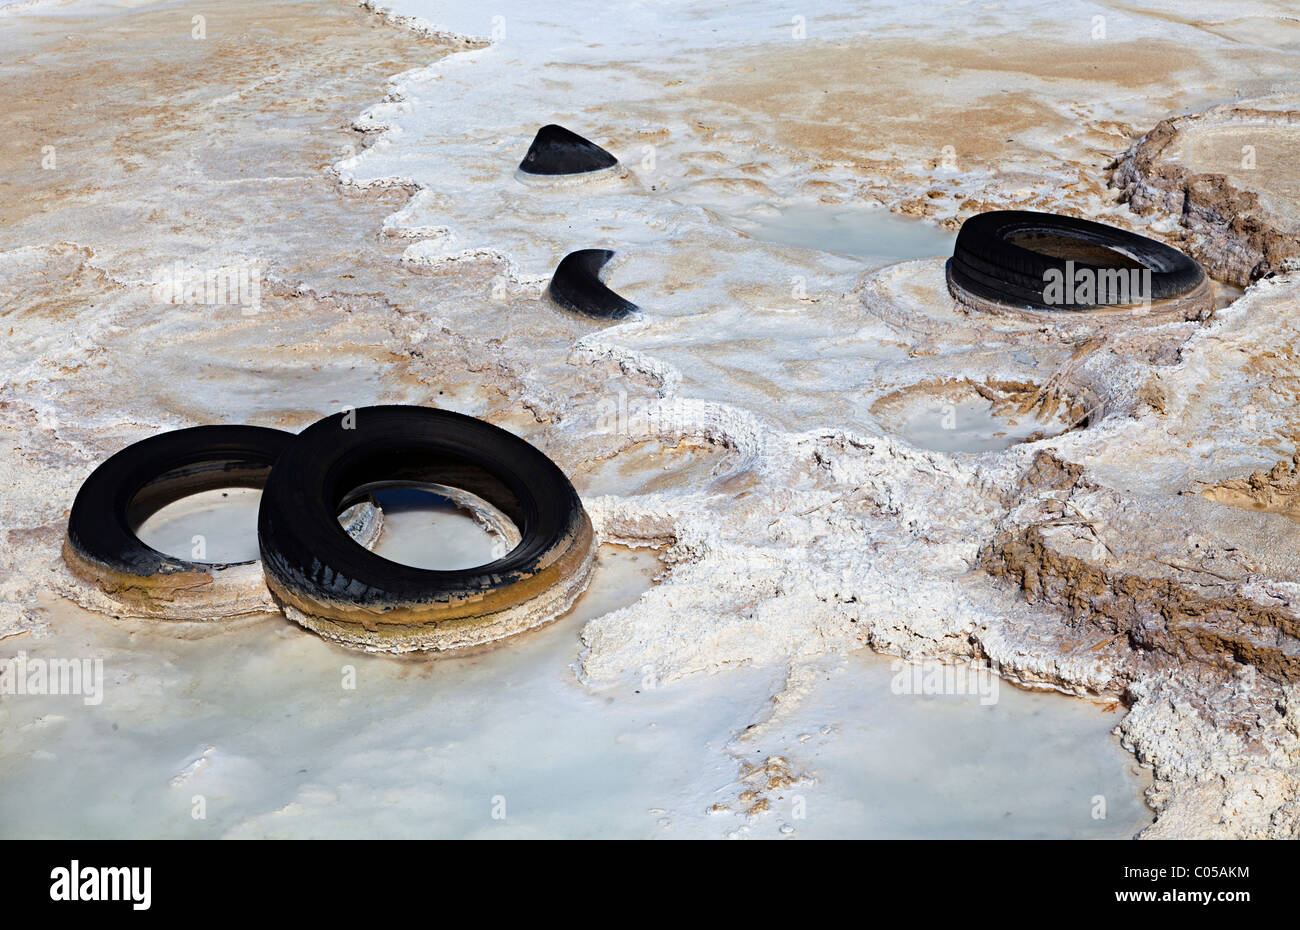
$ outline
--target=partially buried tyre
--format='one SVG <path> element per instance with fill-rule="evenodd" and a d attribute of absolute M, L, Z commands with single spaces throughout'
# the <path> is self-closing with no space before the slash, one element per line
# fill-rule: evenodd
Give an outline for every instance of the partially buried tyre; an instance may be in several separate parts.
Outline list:
<path fill-rule="evenodd" d="M 960 228 L 947 269 L 948 289 L 963 304 L 985 311 L 1026 310 L 1034 313 L 1127 310 L 1164 319 L 1205 319 L 1213 310 L 1213 296 L 1207 276 L 1195 261 L 1170 246 L 1132 232 L 1073 217 L 1025 211 L 993 211 L 969 217 Z"/>
<path fill-rule="evenodd" d="M 525 176 L 551 177 L 589 175 L 615 168 L 618 162 L 615 156 L 589 140 L 561 126 L 550 124 L 539 129 L 517 170 Z"/>
<path fill-rule="evenodd" d="M 259 540 L 267 585 L 290 618 L 328 639 L 372 651 L 449 650 L 491 642 L 548 622 L 568 608 L 586 586 L 594 561 L 594 531 L 578 496 L 567 477 L 550 459 L 527 442 L 484 421 L 447 411 L 413 406 L 375 406 L 326 417 L 300 434 L 279 460 L 266 485 L 259 512 Z M 381 488 L 423 485 L 450 487 L 478 497 L 508 517 L 518 531 L 519 543 L 494 561 L 476 568 L 448 571 L 412 567 L 385 559 L 356 544 L 341 528 L 337 516 L 352 503 Z"/>
<path fill-rule="evenodd" d="M 548 286 L 547 295 L 560 307 L 572 313 L 603 320 L 622 320 L 635 313 L 638 307 L 613 291 L 600 280 L 599 272 L 614 255 L 614 251 L 601 249 L 585 249 L 570 253 L 561 260 Z"/>
<path fill-rule="evenodd" d="M 202 491 L 233 487 L 261 488 L 280 454 L 294 439 L 293 434 L 263 427 L 213 425 L 176 430 L 152 436 L 118 451 L 97 467 L 80 487 L 70 511 L 63 551 L 65 564 L 85 586 L 69 593 L 85 605 L 119 615 L 173 619 L 209 619 L 274 608 L 266 596 L 255 562 L 215 563 L 173 557 L 148 546 L 135 533 L 145 519 L 169 503 Z"/>

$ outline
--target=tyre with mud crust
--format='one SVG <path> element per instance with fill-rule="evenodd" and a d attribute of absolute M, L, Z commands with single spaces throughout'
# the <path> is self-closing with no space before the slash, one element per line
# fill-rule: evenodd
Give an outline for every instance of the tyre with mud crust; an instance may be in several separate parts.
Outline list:
<path fill-rule="evenodd" d="M 290 618 L 330 640 L 372 651 L 450 650 L 494 641 L 545 623 L 567 610 L 587 584 L 594 561 L 594 531 L 575 489 L 557 465 L 529 443 L 504 430 L 472 417 L 428 407 L 392 405 L 362 408 L 324 418 L 302 432 L 277 463 L 264 490 L 259 515 L 259 540 L 267 585 Z M 337 515 L 358 499 L 387 486 L 446 486 L 477 497 L 505 515 L 518 531 L 519 543 L 495 561 L 476 567 L 452 571 L 417 568 L 390 561 L 356 544 L 340 527 Z"/>
<path fill-rule="evenodd" d="M 136 534 L 136 529 L 150 515 L 169 503 L 202 491 L 233 487 L 261 488 L 276 461 L 295 436 L 282 430 L 252 426 L 209 425 L 171 431 L 141 440 L 111 455 L 84 480 L 72 504 L 63 549 L 64 560 L 73 574 L 125 604 L 133 604 L 139 610 L 128 610 L 132 615 L 165 616 L 187 597 L 212 597 L 214 583 L 225 570 L 254 563 L 212 563 L 175 558 L 149 547 Z"/>
<path fill-rule="evenodd" d="M 1213 298 L 1206 275 L 1195 261 L 1168 245 L 1128 231 L 1069 216 L 1026 211 L 991 211 L 970 217 L 961 225 L 946 272 L 950 291 L 959 301 L 985 310 L 1005 307 L 1061 312 L 1114 309 L 1141 305 L 1157 308 L 1163 314 L 1173 309 L 1187 319 L 1201 319 L 1213 309 Z M 1089 283 L 1076 291 L 1074 281 Z"/>

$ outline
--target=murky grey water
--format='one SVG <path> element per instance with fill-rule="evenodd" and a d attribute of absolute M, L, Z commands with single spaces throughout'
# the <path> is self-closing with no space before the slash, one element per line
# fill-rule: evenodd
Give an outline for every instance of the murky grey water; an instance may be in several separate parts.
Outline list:
<path fill-rule="evenodd" d="M 147 545 L 172 557 L 203 562 L 234 563 L 258 559 L 257 518 L 261 490 L 246 488 L 225 488 L 201 492 L 170 503 L 148 517 L 137 529 L 137 536 Z"/>
<path fill-rule="evenodd" d="M 992 403 L 978 396 L 972 398 L 947 401 L 933 399 L 930 403 L 917 405 L 903 413 L 902 422 L 891 432 L 918 447 L 947 452 L 988 452 L 1009 448 L 1039 431 L 1049 436 L 1061 432 L 1067 424 L 1059 421 L 1043 422 L 1028 414 L 1012 417 L 996 413 Z"/>
<path fill-rule="evenodd" d="M 800 204 L 781 208 L 766 206 L 728 219 L 736 228 L 752 238 L 783 245 L 854 256 L 892 261 L 950 255 L 955 235 L 921 220 L 892 213 L 880 208 L 834 206 L 821 204 Z"/>
<path fill-rule="evenodd" d="M 0 699 L 0 832 L 7 836 L 717 836 L 740 831 L 751 835 L 1128 836 L 1150 818 L 1140 802 L 1142 779 L 1108 733 L 1115 715 L 1054 695 L 1029 695 L 1006 688 L 989 707 L 965 696 L 895 694 L 888 660 L 863 655 L 825 660 L 825 677 L 762 743 L 726 741 L 769 712 L 785 668 L 744 666 L 663 686 L 583 689 L 571 670 L 586 620 L 614 611 L 640 596 L 658 565 L 648 553 L 606 548 L 591 590 L 555 625 L 479 656 L 380 658 L 333 647 L 277 616 L 204 627 L 117 622 L 53 601 L 46 603 L 52 633 L 2 644 L 1 659 L 22 648 L 35 657 L 95 656 L 104 660 L 103 704 L 87 707 L 73 696 L 7 695 Z M 661 332 L 648 328 L 640 348 L 680 365 L 689 391 L 804 425 L 836 420 L 833 398 L 879 349 L 874 336 L 846 343 L 841 306 L 818 313 L 787 298 L 791 273 L 804 274 L 805 256 L 773 266 L 770 253 L 751 242 L 727 243 L 707 272 L 676 266 L 671 241 L 644 198 L 612 190 L 582 205 L 599 223 L 576 216 L 573 192 L 527 190 L 526 198 L 491 170 L 482 180 L 484 152 L 502 140 L 503 123 L 476 134 L 473 113 L 487 113 L 479 98 L 425 99 L 428 136 L 463 146 L 464 188 L 482 194 L 427 204 L 428 216 L 413 210 L 412 223 L 452 223 L 461 247 L 491 246 L 524 258 L 523 271 L 542 275 L 571 244 L 571 227 L 600 230 L 630 258 L 624 273 L 632 294 L 644 289 Z M 266 331 L 252 328 L 156 361 L 190 378 L 196 353 L 217 375 L 200 382 L 184 414 L 257 416 L 309 397 L 333 405 L 384 390 L 383 372 L 333 346 L 319 364 L 286 374 L 249 371 L 247 346 L 265 348 Z M 755 240 L 882 262 L 951 252 L 951 235 L 909 218 L 866 208 L 798 206 L 740 210 L 730 222 Z M 254 498 L 220 510 L 180 501 L 178 512 L 155 515 L 151 543 L 189 557 L 201 534 L 211 560 L 256 556 Z M 485 561 L 480 526 L 458 513 L 395 509 L 381 539 L 381 555 L 433 567 L 438 560 Z M 781 753 L 813 780 L 773 797 L 771 811 L 747 821 L 735 803 L 727 814 L 705 813 L 740 789 L 739 759 Z M 851 282 L 839 269 L 871 264 L 839 258 L 809 272 L 809 289 L 837 295 Z M 454 326 L 490 328 L 494 316 L 469 300 L 441 307 Z M 525 78 L 559 95 L 600 87 L 593 107 L 610 96 L 604 87 Z M 171 409 L 167 377 L 146 384 L 150 408 Z M 458 161 L 429 145 L 424 151 L 455 182 Z M 504 95 L 495 81 L 481 81 L 483 99 L 495 104 L 528 97 Z M 318 338 L 316 323 L 304 326 L 303 345 Z M 1094 817 L 1095 800 L 1109 801 L 1106 818 Z M 138 337 L 151 350 L 159 341 L 151 331 Z M 512 36 L 528 28 L 511 12 Z M 439 238 L 418 244 L 437 257 Z M 549 25 L 566 37 L 572 21 Z"/>
<path fill-rule="evenodd" d="M 443 570 L 457 570 L 486 564 L 504 555 L 510 548 L 503 536 L 495 532 L 465 509 L 446 497 L 419 488 L 393 488 L 375 492 L 374 498 L 384 514 L 382 532 L 372 551 L 392 561 L 419 568 Z"/>
<path fill-rule="evenodd" d="M 393 561 L 421 568 L 453 570 L 481 565 L 500 557 L 510 548 L 505 539 L 452 500 L 427 490 L 416 488 L 392 488 L 375 492 L 373 496 L 383 512 L 382 531 L 371 551 Z M 258 559 L 257 515 L 261 491 L 247 488 L 227 488 L 201 492 L 171 503 L 148 517 L 136 532 L 146 544 L 173 557 L 221 563 L 248 561 Z"/>
<path fill-rule="evenodd" d="M 787 720 L 760 739 L 727 740 L 765 717 L 785 670 L 751 666 L 665 685 L 634 681 L 594 691 L 580 686 L 573 672 L 584 622 L 637 600 L 661 566 L 650 551 L 604 547 L 592 585 L 572 612 L 554 624 L 495 649 L 465 657 L 379 657 L 335 647 L 280 618 L 199 625 L 113 621 L 56 600 L 49 602 L 52 633 L 22 644 L 28 659 L 95 657 L 103 660 L 102 702 L 90 706 L 78 695 L 5 695 L 0 702 L 5 751 L 0 760 L 0 837 L 397 837 L 950 836 L 1129 836 L 1152 819 L 1138 794 L 1144 780 L 1109 731 L 1116 718 L 1083 701 L 1000 686 L 992 705 L 975 693 L 936 695 L 900 692 L 891 661 L 866 653 L 821 662 L 819 680 Z M 769 794 L 770 812 L 748 819 L 734 797 L 751 784 L 739 778 L 745 765 L 779 753 L 812 779 Z M 1106 817 L 1094 816 L 1099 796 Z"/>

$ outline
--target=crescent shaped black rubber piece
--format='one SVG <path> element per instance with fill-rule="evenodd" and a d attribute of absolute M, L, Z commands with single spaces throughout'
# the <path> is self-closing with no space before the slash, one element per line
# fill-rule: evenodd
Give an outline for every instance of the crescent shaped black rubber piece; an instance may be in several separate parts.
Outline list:
<path fill-rule="evenodd" d="M 175 430 L 150 437 L 118 451 L 97 467 L 81 485 L 70 512 L 64 548 L 65 560 L 77 575 L 109 589 L 168 587 L 167 577 L 229 568 L 229 564 L 186 561 L 154 550 L 140 540 L 134 530 L 146 517 L 171 502 L 201 491 L 229 487 L 262 487 L 278 457 L 295 437 L 291 433 L 263 427 L 214 425 Z"/>
<path fill-rule="evenodd" d="M 1168 300 L 1188 294 L 1206 282 L 1204 272 L 1194 260 L 1168 245 L 1128 231 L 1069 216 L 1026 211 L 992 211 L 972 216 L 961 225 L 947 272 L 950 287 L 959 298 L 961 290 L 987 301 L 1042 310 L 1085 310 L 1117 305 L 1109 302 L 1075 303 L 1065 305 L 1044 300 L 1049 271 L 1055 271 L 1065 278 L 1067 258 L 1018 245 L 1015 240 L 1043 239 L 1074 244 L 1082 260 L 1073 261 L 1074 273 L 1084 270 L 1095 275 L 1121 268 L 1150 270 L 1150 301 Z M 1117 253 L 1115 263 L 1104 263 L 1105 253 Z"/>
<path fill-rule="evenodd" d="M 330 639 L 375 650 L 445 649 L 491 641 L 554 618 L 584 589 L 594 558 L 594 532 L 575 489 L 561 470 L 543 453 L 509 432 L 472 417 L 433 408 L 391 405 L 362 408 L 322 419 L 301 433 L 279 459 L 264 489 L 259 514 L 259 542 L 267 585 L 293 619 Z M 338 514 L 356 500 L 383 486 L 437 483 L 470 492 L 504 512 L 520 531 L 520 542 L 502 557 L 484 566 L 452 571 L 415 568 L 384 559 L 354 542 L 339 525 Z"/>
<path fill-rule="evenodd" d="M 617 164 L 617 159 L 609 152 L 579 135 L 558 125 L 550 124 L 540 128 L 518 169 L 527 174 L 551 176 L 581 174 L 609 168 Z"/>
<path fill-rule="evenodd" d="M 623 319 L 638 310 L 637 306 L 611 290 L 600 280 L 599 272 L 615 253 L 605 249 L 583 249 L 568 254 L 559 263 L 550 282 L 548 292 L 552 300 L 566 310 L 591 317 L 609 320 Z"/>

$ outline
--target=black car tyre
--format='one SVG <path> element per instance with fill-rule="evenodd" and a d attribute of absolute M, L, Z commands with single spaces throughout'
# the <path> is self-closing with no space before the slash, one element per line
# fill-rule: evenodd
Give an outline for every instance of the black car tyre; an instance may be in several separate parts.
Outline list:
<path fill-rule="evenodd" d="M 229 487 L 263 487 L 277 458 L 295 437 L 291 433 L 263 427 L 213 425 L 176 430 L 149 437 L 116 452 L 97 467 L 81 485 L 70 510 L 63 550 L 65 564 L 86 587 L 72 594 L 80 603 L 119 615 L 182 619 L 207 619 L 274 608 L 262 585 L 254 563 L 214 563 L 173 557 L 149 547 L 135 533 L 145 518 L 169 503 L 198 492 Z"/>
<path fill-rule="evenodd" d="M 558 265 L 549 285 L 548 294 L 557 305 L 570 312 L 601 320 L 622 320 L 639 310 L 636 305 L 617 294 L 600 280 L 599 272 L 614 255 L 613 251 L 601 249 L 584 249 L 567 254 Z"/>
<path fill-rule="evenodd" d="M 1195 261 L 1168 245 L 1132 232 L 1073 217 L 1025 211 L 993 211 L 969 217 L 960 228 L 947 269 L 948 288 L 956 299 L 983 310 L 1003 308 L 1061 312 L 1139 308 L 1163 316 L 1175 313 L 1189 319 L 1202 319 L 1213 310 L 1213 297 L 1205 273 Z M 1051 281 L 1064 282 L 1071 276 L 1089 279 L 1094 285 L 1087 291 L 1072 286 L 1052 292 Z"/>
<path fill-rule="evenodd" d="M 565 474 L 545 454 L 509 432 L 472 417 L 433 408 L 394 405 L 361 408 L 327 417 L 305 430 L 282 455 L 267 482 L 259 511 L 259 543 L 268 587 L 292 619 L 328 639 L 372 651 L 450 650 L 491 642 L 545 623 L 567 610 L 587 584 L 594 561 L 594 531 L 579 498 Z M 450 571 L 417 568 L 390 561 L 359 546 L 339 527 L 338 514 L 357 500 L 386 486 L 439 485 L 470 493 L 505 514 L 518 530 L 518 543 L 494 561 L 474 568 Z"/>

